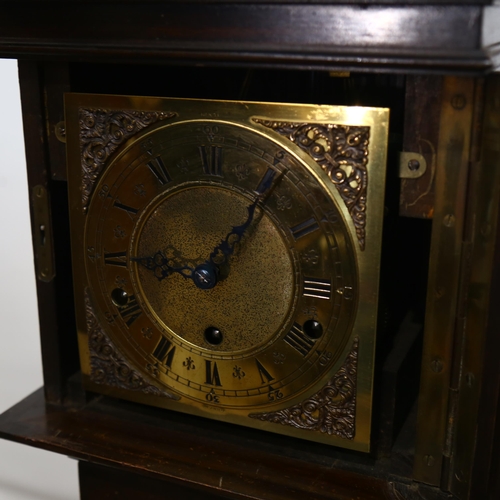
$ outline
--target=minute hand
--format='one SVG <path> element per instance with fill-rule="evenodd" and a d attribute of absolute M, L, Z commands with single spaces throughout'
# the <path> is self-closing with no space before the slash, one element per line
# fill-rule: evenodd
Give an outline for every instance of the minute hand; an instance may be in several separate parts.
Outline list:
<path fill-rule="evenodd" d="M 269 170 L 264 177 L 257 190 L 258 194 L 253 201 L 247 208 L 248 215 L 246 221 L 242 224 L 238 226 L 233 226 L 233 228 L 212 252 L 209 257 L 208 262 L 218 266 L 225 263 L 234 252 L 236 244 L 240 242 L 246 231 L 251 224 L 254 218 L 256 208 L 259 203 L 265 203 L 286 172 L 279 173 L 277 177 L 275 170 Z"/>

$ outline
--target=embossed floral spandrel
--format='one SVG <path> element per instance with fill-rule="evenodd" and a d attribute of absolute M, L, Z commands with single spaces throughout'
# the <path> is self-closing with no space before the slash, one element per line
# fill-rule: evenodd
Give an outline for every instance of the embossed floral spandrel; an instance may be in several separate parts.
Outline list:
<path fill-rule="evenodd" d="M 316 393 L 301 403 L 285 409 L 274 412 L 251 414 L 250 417 L 264 421 L 293 427 L 302 430 L 318 432 L 352 440 L 355 436 L 356 406 L 356 395 L 358 348 L 359 340 L 356 338 L 351 349 L 342 366 L 325 386 Z"/>
<path fill-rule="evenodd" d="M 165 397 L 173 399 L 179 399 L 178 397 L 147 382 L 142 375 L 135 370 L 119 353 L 101 326 L 92 306 L 89 293 L 85 291 L 85 299 L 86 319 L 89 347 L 91 372 L 90 377 L 91 381 L 97 384 L 124 389 L 130 391 L 136 391 L 155 396 Z"/>
<path fill-rule="evenodd" d="M 351 126 L 335 124 L 301 123 L 272 121 L 260 119 L 254 119 L 254 121 L 274 130 L 296 144 L 321 166 L 335 185 L 347 208 L 354 224 L 360 248 L 364 251 L 365 243 L 366 210 L 368 177 L 367 167 L 368 159 L 368 149 L 370 133 L 370 126 Z"/>
<path fill-rule="evenodd" d="M 123 111 L 100 109 L 86 109 L 80 108 L 79 113 L 80 139 L 80 147 L 82 171 L 81 191 L 82 195 L 82 207 L 86 210 L 96 182 L 107 161 L 114 151 L 125 141 L 141 130 L 159 121 L 174 117 L 177 113 L 171 112 L 141 111 Z"/>

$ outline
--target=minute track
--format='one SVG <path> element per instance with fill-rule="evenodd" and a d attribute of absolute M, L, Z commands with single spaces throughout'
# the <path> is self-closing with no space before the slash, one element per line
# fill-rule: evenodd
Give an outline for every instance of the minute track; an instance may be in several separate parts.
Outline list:
<path fill-rule="evenodd" d="M 302 294 L 304 273 L 300 259 L 303 251 L 311 246 L 310 239 L 326 241 L 326 229 L 334 241 L 336 229 L 320 216 L 327 210 L 316 201 L 308 200 L 304 190 L 304 177 L 297 174 L 293 156 L 288 153 L 277 162 L 277 151 L 265 152 L 265 145 L 239 150 L 236 141 L 224 141 L 224 177 L 206 174 L 200 166 L 200 154 L 194 136 L 192 141 L 182 141 L 182 153 L 174 158 L 169 149 L 174 142 L 155 141 L 154 155 L 160 154 L 171 179 L 164 184 L 140 155 L 127 174 L 133 181 L 122 175 L 111 186 L 114 198 L 122 200 L 128 205 L 142 207 L 133 221 L 127 211 L 114 209 L 125 221 L 129 220 L 126 239 L 120 240 L 129 254 L 126 267 L 109 265 L 104 268 L 103 285 L 116 277 L 113 268 L 124 267 L 123 275 L 139 298 L 144 313 L 130 325 L 131 349 L 158 364 L 157 382 L 194 402 L 235 410 L 287 400 L 315 374 L 313 356 L 299 352 L 283 341 L 294 321 L 302 326 L 306 319 L 300 315 L 310 305 Z M 206 289 L 196 286 L 194 274 L 209 265 L 219 272 L 215 286 Z M 208 325 L 218 327 L 223 333 L 223 343 L 209 345 L 202 336 Z M 316 247 L 325 263 L 332 263 L 333 256 L 323 242 Z M 134 194 L 141 204 L 134 205 L 129 189 L 141 183 L 147 195 Z M 290 232 L 300 221 L 309 222 L 312 216 L 319 223 L 297 228 L 299 244 Z M 283 366 L 274 363 L 273 350 L 285 353 Z M 153 331 L 153 339 L 146 345 L 141 332 L 146 327 Z M 102 234 L 110 235 L 110 215 L 105 215 Z M 177 167 L 183 157 L 191 169 L 182 171 Z M 335 306 L 333 301 L 318 311 L 324 315 Z M 283 196 L 291 198 L 293 206 L 277 203 Z M 182 365 L 190 355 L 195 369 Z M 230 292 L 225 291 L 233 282 L 240 283 Z M 284 304 L 274 313 L 276 299 Z M 237 321 L 222 322 L 239 314 Z M 249 133 L 245 144 L 251 144 L 253 138 Z M 245 309 L 254 310 L 254 316 L 247 315 Z M 210 362 L 210 373 L 207 379 L 206 366 Z M 332 288 L 334 277 L 324 274 L 324 279 L 332 279 Z M 219 401 L 205 399 L 210 394 Z M 322 338 L 313 344 L 326 343 Z M 171 343 L 165 353 L 166 340 Z M 115 253 L 116 243 L 109 248 Z M 240 379 L 232 373 L 244 374 Z M 220 127 L 220 136 L 227 132 Z M 241 302 L 233 301 L 239 294 Z M 257 299 L 262 294 L 266 299 Z"/>

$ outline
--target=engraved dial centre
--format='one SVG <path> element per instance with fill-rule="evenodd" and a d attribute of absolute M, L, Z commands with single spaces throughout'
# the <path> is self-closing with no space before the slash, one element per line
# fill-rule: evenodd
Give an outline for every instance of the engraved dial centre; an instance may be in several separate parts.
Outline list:
<path fill-rule="evenodd" d="M 136 265 L 137 283 L 149 309 L 162 326 L 184 341 L 199 348 L 231 353 L 253 349 L 270 341 L 281 331 L 287 321 L 294 302 L 295 286 L 294 266 L 285 240 L 276 224 L 261 210 L 229 259 L 218 270 L 216 279 L 207 262 L 212 251 L 231 229 L 247 219 L 247 208 L 251 200 L 245 196 L 223 187 L 195 184 L 166 195 L 153 203 L 134 239 L 135 256 L 146 256 L 161 252 L 176 266 L 194 269 L 191 276 L 174 271 L 161 281 L 144 266 Z M 205 331 L 214 325 L 224 333 L 223 341 L 217 344 L 207 342 Z"/>

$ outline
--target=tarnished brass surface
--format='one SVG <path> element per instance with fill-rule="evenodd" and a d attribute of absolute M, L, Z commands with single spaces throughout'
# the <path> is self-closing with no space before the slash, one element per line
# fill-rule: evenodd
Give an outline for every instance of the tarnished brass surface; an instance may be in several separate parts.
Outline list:
<path fill-rule="evenodd" d="M 330 434 L 347 439 L 353 439 L 356 431 L 356 392 L 357 378 L 358 338 L 354 338 L 352 349 L 347 356 L 343 365 L 320 391 L 310 396 L 299 404 L 273 412 L 251 414 L 248 416 L 264 421 L 268 421 L 301 429 L 317 431 L 323 429 Z"/>
<path fill-rule="evenodd" d="M 458 338 L 456 358 L 455 362 L 458 368 L 453 385 L 456 389 L 458 394 L 456 406 L 453 438 L 451 443 L 450 466 L 447 488 L 460 498 L 469 498 L 470 494 L 472 469 L 477 441 L 477 435 L 484 429 L 478 428 L 480 391 L 483 386 L 484 354 L 489 309 L 499 306 L 491 302 L 490 294 L 495 244 L 499 218 L 500 190 L 500 78 L 495 76 L 488 79 L 485 90 L 484 100 L 486 104 L 479 142 L 479 150 L 472 167 L 467 209 L 467 227 L 465 239 L 467 246 L 467 264 L 463 273 L 464 289 L 462 319 L 462 329 Z"/>
<path fill-rule="evenodd" d="M 163 389 L 163 390 L 152 384 L 139 373 L 115 348 L 107 333 L 96 316 L 89 295 L 88 290 L 85 290 L 85 305 L 87 325 L 88 342 L 88 346 L 90 353 L 90 366 L 94 379 L 97 383 L 101 382 L 105 382 L 108 388 L 115 388 L 124 389 L 128 391 L 138 391 L 158 397 L 168 397 L 179 400 L 179 396 L 174 395 Z"/>
<path fill-rule="evenodd" d="M 189 343 L 202 349 L 208 348 L 202 334 L 206 328 L 215 325 L 223 332 L 228 332 L 221 344 L 210 346 L 210 350 L 222 355 L 226 354 L 233 358 L 236 352 L 250 350 L 268 342 L 285 326 L 284 319 L 288 317 L 295 303 L 296 271 L 285 237 L 269 216 L 263 214 L 252 234 L 243 240 L 227 271 L 228 275 L 212 290 L 203 290 L 193 286 L 193 282 L 184 278 L 178 273 L 169 277 L 168 286 L 158 280 L 148 269 L 138 265 L 136 278 L 142 295 L 151 311 L 162 325 Z M 212 185 L 188 184 L 175 193 L 160 200 L 160 204 L 145 213 L 145 222 L 135 236 L 137 243 L 136 255 L 152 255 L 159 249 L 177 249 L 188 262 L 203 262 L 232 226 L 246 219 L 249 198 L 231 189 Z"/>
<path fill-rule="evenodd" d="M 355 226 L 360 247 L 364 250 L 365 240 L 366 210 L 366 198 L 368 182 L 367 167 L 368 148 L 370 133 L 370 127 L 350 127 L 337 124 L 326 124 L 274 121 L 258 119 L 254 120 L 278 132 L 289 139 L 312 157 L 328 175 L 336 187 L 347 208 Z"/>
<path fill-rule="evenodd" d="M 399 158 L 399 174 L 400 178 L 407 179 L 413 179 L 418 178 L 424 175 L 427 169 L 427 162 L 425 158 L 422 154 L 413 152 L 401 152 Z"/>
<path fill-rule="evenodd" d="M 388 115 L 384 109 L 207 101 L 72 94 L 66 99 L 66 117 L 76 306 L 82 369 L 87 388 L 145 403 L 363 451 L 369 451 L 374 354 Z M 313 413 L 320 423 L 315 429 L 249 418 L 249 414 L 276 412 L 311 400 L 322 391 L 332 395 L 328 404 L 338 411 Z M 348 364 L 352 395 L 344 409 L 341 393 L 334 395 L 328 385 L 341 377 L 356 345 L 355 362 Z M 306 130 L 300 145 L 266 124 L 272 122 Z M 348 410 L 350 432 L 328 433 L 322 414 L 340 430 Z M 204 289 L 197 280 L 201 269 L 216 273 L 209 287 Z M 334 163 L 321 164 L 320 156 L 330 157 L 331 144 L 336 144 Z M 107 336 L 98 343 L 88 337 L 101 330 Z M 320 322 L 319 330 L 308 330 L 313 321 Z M 124 382 L 118 382 L 122 359 Z M 356 203 L 350 192 L 362 198 Z M 219 341 L 213 341 L 215 327 Z"/>
<path fill-rule="evenodd" d="M 437 486 L 441 483 L 443 457 L 446 453 L 449 409 L 453 404 L 453 393 L 450 389 L 453 349 L 456 332 L 460 276 L 461 272 L 467 186 L 474 93 L 474 80 L 448 76 L 444 81 L 437 161 L 435 208 L 432 231 L 424 338 L 418 412 L 416 448 L 414 467 L 414 479 Z"/>
<path fill-rule="evenodd" d="M 49 196 L 45 187 L 41 185 L 35 185 L 32 191 L 33 219 L 34 228 L 33 231 L 35 236 L 33 240 L 34 244 L 36 268 L 37 275 L 39 279 L 46 282 L 50 282 L 54 277 L 55 273 L 53 258 L 54 258 L 51 221 L 50 213 Z"/>

